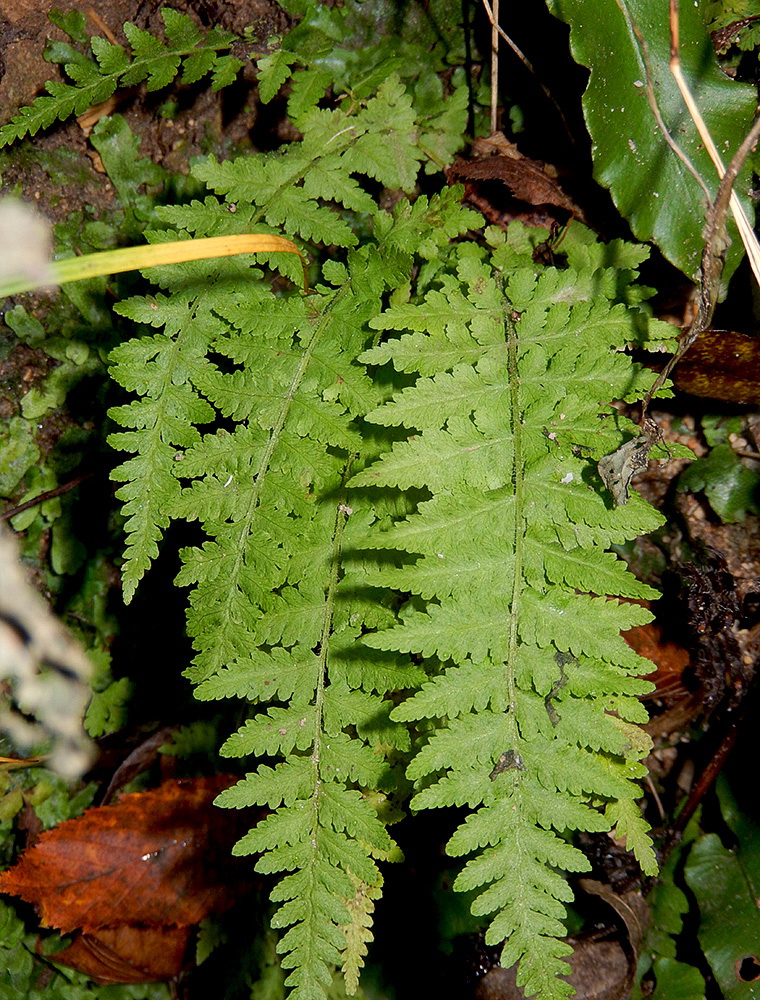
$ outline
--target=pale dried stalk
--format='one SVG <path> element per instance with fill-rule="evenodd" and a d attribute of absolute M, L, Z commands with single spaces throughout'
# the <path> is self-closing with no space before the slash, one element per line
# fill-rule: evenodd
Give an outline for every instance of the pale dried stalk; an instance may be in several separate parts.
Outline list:
<path fill-rule="evenodd" d="M 491 135 L 495 134 L 497 130 L 498 88 L 499 48 L 499 0 L 492 0 L 492 7 L 488 4 L 487 0 L 483 0 L 492 26 L 491 41 L 491 89 L 490 98 L 491 104 L 490 113 Z"/>
<path fill-rule="evenodd" d="M 678 40 L 678 0 L 670 0 L 670 17 L 671 41 L 670 68 L 690 115 L 721 180 L 726 172 L 720 155 L 698 107 L 690 91 L 681 69 Z M 760 246 L 751 224 L 736 194 L 732 190 L 730 200 L 730 207 L 738 228 L 756 280 L 760 286 Z"/>
<path fill-rule="evenodd" d="M 497 89 L 498 77 L 498 39 L 496 35 L 503 39 L 533 77 L 549 102 L 553 105 L 570 143 L 574 146 L 576 142 L 563 111 L 560 105 L 549 88 L 541 79 L 532 63 L 510 36 L 499 26 L 499 0 L 495 0 L 493 8 L 488 0 L 482 0 L 483 6 L 492 28 L 491 116 L 491 134 L 496 133 L 498 97 Z"/>

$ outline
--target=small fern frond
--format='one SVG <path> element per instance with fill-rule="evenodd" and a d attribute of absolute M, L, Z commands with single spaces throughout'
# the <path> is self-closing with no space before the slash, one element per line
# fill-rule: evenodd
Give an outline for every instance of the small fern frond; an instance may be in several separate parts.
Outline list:
<path fill-rule="evenodd" d="M 94 35 L 90 41 L 93 59 L 79 57 L 63 66 L 72 84 L 52 80 L 46 85 L 47 93 L 23 109 L 0 129 L 0 148 L 74 115 L 82 115 L 89 107 L 107 100 L 119 87 L 129 87 L 145 81 L 148 92 L 166 87 L 182 70 L 182 83 L 194 83 L 209 72 L 213 74 L 212 89 L 217 90 L 233 82 L 243 62 L 228 52 L 235 39 L 235 35 L 217 28 L 205 33 L 187 15 L 165 7 L 161 12 L 165 27 L 166 43 L 129 22 L 123 26 L 130 50 Z"/>

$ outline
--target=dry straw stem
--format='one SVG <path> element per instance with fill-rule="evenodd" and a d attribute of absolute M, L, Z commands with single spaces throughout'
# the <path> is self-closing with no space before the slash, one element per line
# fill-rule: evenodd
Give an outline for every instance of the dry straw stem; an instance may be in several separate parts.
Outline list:
<path fill-rule="evenodd" d="M 646 466 L 650 449 L 660 438 L 659 428 L 647 415 L 648 407 L 654 394 L 664 383 L 674 367 L 697 338 L 710 326 L 718 297 L 727 243 L 726 218 L 735 180 L 752 148 L 760 137 L 760 118 L 758 118 L 737 151 L 721 180 L 715 200 L 708 210 L 705 231 L 705 242 L 700 271 L 699 304 L 697 316 L 680 343 L 678 351 L 672 356 L 645 396 L 642 405 L 641 425 L 642 434 L 625 442 L 617 451 L 602 458 L 598 464 L 599 472 L 617 505 L 627 503 L 629 486 L 634 476 Z"/>
<path fill-rule="evenodd" d="M 648 407 L 654 394 L 664 383 L 674 367 L 697 338 L 710 326 L 718 298 L 727 242 L 726 218 L 735 180 L 752 148 L 760 137 L 760 118 L 758 118 L 735 154 L 721 181 L 715 200 L 708 211 L 705 232 L 705 242 L 700 271 L 699 304 L 697 316 L 680 343 L 678 351 L 672 356 L 645 396 L 642 405 L 641 425 L 642 434 L 625 442 L 617 451 L 602 458 L 598 464 L 599 472 L 617 505 L 627 503 L 629 485 L 635 474 L 646 466 L 650 449 L 661 437 L 658 426 L 647 415 Z"/>
<path fill-rule="evenodd" d="M 671 41 L 670 68 L 692 119 L 721 179 L 725 176 L 726 171 L 716 146 L 689 89 L 681 69 L 678 40 L 679 36 L 678 0 L 670 0 L 670 23 Z M 760 245 L 744 210 L 735 193 L 731 189 L 730 198 L 730 207 L 736 222 L 756 280 L 760 286 Z M 746 151 L 739 164 L 739 170 L 759 135 L 755 134 L 755 138 Z M 757 124 L 756 122 L 749 134 L 754 135 Z M 744 148 L 744 142 L 739 151 Z"/>
<path fill-rule="evenodd" d="M 304 291 L 307 287 L 306 274 L 306 262 L 297 246 L 292 241 L 279 236 L 256 234 L 233 235 L 185 240 L 126 248 L 64 259 L 51 263 L 45 281 L 26 275 L 18 278 L 10 277 L 0 283 L 0 297 L 18 294 L 53 283 L 58 284 L 104 275 L 188 261 L 248 253 L 262 253 L 279 252 L 294 253 L 301 257 L 304 268 Z"/>
<path fill-rule="evenodd" d="M 499 33 L 509 42 L 507 43 L 512 44 L 508 37 L 499 27 L 499 0 L 492 0 L 492 7 L 487 0 L 483 0 L 484 6 L 490 21 L 492 29 L 491 36 L 491 66 L 490 117 L 491 135 L 495 134 L 497 130 L 499 51 Z"/>
<path fill-rule="evenodd" d="M 648 45 L 639 28 L 623 0 L 615 0 L 629 28 L 635 36 L 640 49 L 646 82 L 646 91 L 650 107 L 662 135 L 672 150 L 692 175 L 703 190 L 709 205 L 712 198 L 711 193 L 701 176 L 689 157 L 673 138 L 663 118 L 655 95 L 654 76 L 652 71 Z"/>
<path fill-rule="evenodd" d="M 567 137 L 572 145 L 576 144 L 575 138 L 559 103 L 546 85 L 541 79 L 532 63 L 510 36 L 499 26 L 499 0 L 493 0 L 493 7 L 488 0 L 481 0 L 492 29 L 491 44 L 492 59 L 491 78 L 491 136 L 497 132 L 498 84 L 499 61 L 498 46 L 498 36 L 502 38 L 528 71 L 534 77 L 547 99 L 555 108 Z"/>

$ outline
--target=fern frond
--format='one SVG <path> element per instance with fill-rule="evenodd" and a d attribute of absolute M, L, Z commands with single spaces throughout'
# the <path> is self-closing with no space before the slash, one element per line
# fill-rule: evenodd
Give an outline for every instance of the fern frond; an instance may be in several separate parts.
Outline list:
<path fill-rule="evenodd" d="M 615 823 L 647 871 L 653 870 L 651 847 L 635 805 L 648 739 L 633 724 L 647 719 L 637 697 L 650 687 L 636 676 L 648 667 L 620 638 L 619 631 L 648 619 L 648 611 L 606 597 L 650 594 L 605 547 L 659 526 L 660 516 L 639 499 L 626 509 L 607 504 L 592 463 L 628 426 L 604 404 L 652 381 L 616 349 L 649 336 L 647 318 L 629 284 L 641 256 L 618 244 L 607 251 L 593 248 L 583 232 L 567 249 L 567 269 L 544 268 L 533 260 L 531 238 L 512 228 L 508 238 L 492 233 L 493 250 L 463 246 L 417 299 L 390 307 L 373 326 L 410 332 L 365 352 L 363 360 L 420 376 L 367 418 L 371 423 L 409 428 L 413 435 L 354 478 L 351 484 L 426 488 L 433 496 L 384 532 L 368 532 L 362 544 L 398 552 L 399 568 L 384 566 L 371 575 L 372 584 L 403 588 L 421 596 L 401 611 L 399 623 L 364 638 L 373 649 L 420 654 L 443 667 L 391 715 L 397 721 L 441 720 L 407 770 L 417 785 L 416 808 L 468 805 L 474 811 L 449 842 L 450 854 L 471 856 L 457 880 L 457 889 L 481 889 L 472 912 L 496 915 L 486 935 L 489 943 L 505 942 L 501 964 L 519 963 L 518 982 L 528 994 L 551 1000 L 573 992 L 565 980 L 564 905 L 572 895 L 560 872 L 588 871 L 588 861 L 566 838 L 572 830 L 605 830 Z"/>
<path fill-rule="evenodd" d="M 357 647 L 356 635 L 365 623 L 390 620 L 378 602 L 357 600 L 343 579 L 344 546 L 372 517 L 371 507 L 341 503 L 342 483 L 363 442 L 353 422 L 381 400 L 377 389 L 351 360 L 367 341 L 366 320 L 380 311 L 380 295 L 413 260 L 404 250 L 411 212 L 401 212 L 397 226 L 385 227 L 382 246 L 350 253 L 345 269 L 328 268 L 338 286 L 320 285 L 307 306 L 301 299 L 273 300 L 268 312 L 279 316 L 273 337 L 251 296 L 237 295 L 219 310 L 231 327 L 215 344 L 215 352 L 246 366 L 236 372 L 207 372 L 199 383 L 212 404 L 242 423 L 230 434 L 209 436 L 190 449 L 178 474 L 196 478 L 173 503 L 174 516 L 200 517 L 212 541 L 186 558 L 186 567 L 198 580 L 187 622 L 199 653 L 190 672 L 203 699 L 239 695 L 264 704 L 273 699 L 285 703 L 258 710 L 222 748 L 225 755 L 284 758 L 274 769 L 264 764 L 219 798 L 222 805 L 266 804 L 274 811 L 239 843 L 236 852 L 261 854 L 258 871 L 285 874 L 275 889 L 276 926 L 289 929 L 279 944 L 295 999 L 324 997 L 334 963 L 345 967 L 348 988 L 354 988 L 369 934 L 369 909 L 356 907 L 380 891 L 381 877 L 376 862 L 397 852 L 366 789 L 392 790 L 398 782 L 386 754 L 409 749 L 407 729 L 389 719 L 390 706 L 381 700 L 390 684 L 410 686 L 421 680 L 418 669 Z M 468 216 L 450 196 L 432 201 L 427 215 L 458 215 L 461 232 L 469 224 Z"/>
<path fill-rule="evenodd" d="M 392 600 L 365 580 L 373 560 L 347 561 L 345 554 L 388 507 L 385 501 L 346 502 L 345 480 L 375 456 L 378 444 L 363 433 L 362 417 L 380 405 L 384 391 L 355 359 L 376 337 L 368 325 L 382 310 L 383 298 L 410 280 L 414 258 L 433 260 L 479 220 L 459 204 L 459 190 L 399 206 L 393 217 L 379 210 L 365 180 L 411 191 L 426 155 L 419 145 L 426 126 L 398 77 L 392 75 L 363 99 L 333 110 L 312 106 L 325 79 L 315 75 L 297 93 L 303 140 L 279 151 L 219 163 L 211 157 L 193 169 L 216 197 L 157 211 L 160 219 L 193 235 L 276 230 L 311 241 L 351 249 L 359 241 L 344 212 L 358 214 L 369 237 L 341 261 L 328 260 L 309 299 L 292 290 L 271 291 L 261 272 L 244 260 L 215 263 L 210 275 L 187 265 L 161 269 L 159 281 L 170 294 L 131 300 L 120 307 L 122 313 L 162 331 L 122 347 L 113 356 L 115 379 L 140 398 L 111 412 L 124 429 L 111 437 L 114 446 L 139 453 L 119 469 L 131 540 L 123 575 L 128 596 L 149 562 L 168 518 L 199 522 L 206 541 L 183 552 L 178 584 L 191 587 L 187 625 L 197 655 L 187 672 L 202 699 L 237 697 L 249 701 L 250 717 L 222 748 L 223 755 L 263 758 L 239 784 L 220 795 L 220 804 L 235 808 L 259 802 L 272 810 L 236 847 L 237 854 L 257 853 L 257 870 L 280 876 L 271 896 L 279 905 L 274 924 L 286 930 L 279 945 L 294 1000 L 323 1000 L 332 981 L 332 966 L 344 966 L 347 988 L 354 989 L 370 932 L 371 901 L 382 887 L 378 862 L 399 856 L 388 830 L 388 797 L 408 787 L 398 763 L 411 746 L 407 727 L 391 718 L 387 691 L 416 687 L 425 675 L 404 656 L 365 648 L 356 641 L 363 632 L 392 623 Z M 460 99 L 446 122 L 466 124 Z M 287 276 L 291 261 L 268 260 Z"/>
<path fill-rule="evenodd" d="M 208 540 L 184 552 L 179 584 L 193 584 L 187 626 L 198 654 L 188 672 L 203 699 L 239 697 L 252 703 L 252 717 L 223 745 L 223 755 L 279 759 L 274 767 L 264 763 L 219 798 L 222 805 L 265 804 L 273 811 L 238 844 L 236 853 L 259 853 L 258 870 L 283 875 L 274 890 L 277 926 L 288 929 L 279 944 L 296 1000 L 324 998 L 334 965 L 344 966 L 348 987 L 354 988 L 370 934 L 368 902 L 381 890 L 378 862 L 399 854 L 387 832 L 383 800 L 403 783 L 393 757 L 410 749 L 408 729 L 390 718 L 387 689 L 414 686 L 425 676 L 405 658 L 356 645 L 360 632 L 393 621 L 382 591 L 355 585 L 367 569 L 346 567 L 343 552 L 378 514 L 378 506 L 345 502 L 343 483 L 366 449 L 357 421 L 381 402 L 381 391 L 355 359 L 373 336 L 366 323 L 381 311 L 381 296 L 409 279 L 420 227 L 429 231 L 426 254 L 433 255 L 473 224 L 474 216 L 460 207 L 456 190 L 400 207 L 394 217 L 375 214 L 376 239 L 324 268 L 325 281 L 307 301 L 295 291 L 275 297 L 245 262 L 222 262 L 210 281 L 179 267 L 163 269 L 161 281 L 173 294 L 131 300 L 120 308 L 133 319 L 163 327 L 162 333 L 126 345 L 114 354 L 116 379 L 141 398 L 111 414 L 127 429 L 113 436 L 115 446 L 143 452 L 116 472 L 129 481 L 119 494 L 129 499 L 147 495 L 148 503 L 130 509 L 133 542 L 125 569 L 125 585 L 131 588 L 152 555 L 167 516 L 200 522 Z M 231 199 L 249 199 L 232 218 L 217 199 L 160 212 L 166 220 L 202 235 L 231 226 L 259 226 L 287 211 L 289 224 L 301 234 L 321 231 L 322 212 L 333 212 L 313 200 L 302 146 L 273 157 L 222 164 L 206 161 L 196 172 Z M 370 127 L 358 111 L 359 136 L 335 112 L 327 115 L 337 152 L 303 139 L 316 163 L 335 154 L 331 168 L 349 176 L 361 159 L 347 156 Z M 379 97 L 368 99 L 375 131 L 393 131 L 390 105 Z M 399 177 L 398 157 L 372 170 L 394 183 Z M 229 429 L 201 433 L 216 413 L 227 419 Z M 408 169 L 418 169 L 419 154 L 408 157 Z M 326 116 L 315 113 L 315 129 L 323 128 Z"/>
<path fill-rule="evenodd" d="M 79 58 L 64 65 L 65 72 L 73 82 L 69 84 L 51 80 L 46 86 L 47 93 L 23 109 L 0 129 L 0 148 L 74 115 L 81 115 L 91 106 L 107 100 L 118 87 L 129 87 L 145 81 L 149 92 L 168 86 L 182 68 L 182 83 L 194 83 L 209 72 L 213 73 L 212 89 L 217 90 L 231 83 L 244 63 L 227 53 L 237 36 L 217 28 L 205 33 L 186 15 L 165 7 L 161 12 L 165 27 L 167 41 L 163 42 L 128 21 L 124 26 L 130 50 L 97 36 L 90 38 L 93 59 Z"/>

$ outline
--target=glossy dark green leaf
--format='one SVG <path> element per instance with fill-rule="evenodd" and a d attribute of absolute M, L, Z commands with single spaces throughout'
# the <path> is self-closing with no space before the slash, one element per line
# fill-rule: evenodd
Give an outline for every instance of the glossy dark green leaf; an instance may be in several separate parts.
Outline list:
<path fill-rule="evenodd" d="M 549 0 L 550 11 L 570 25 L 573 57 L 592 72 L 583 102 L 587 125 L 592 139 L 595 175 L 600 183 L 609 188 L 619 210 L 629 221 L 636 238 L 655 241 L 666 257 L 690 277 L 695 277 L 701 258 L 706 201 L 704 190 L 666 143 L 651 110 L 646 83 L 648 62 L 661 118 L 714 194 L 718 178 L 691 120 L 669 68 L 668 0 Z M 753 118 L 756 100 L 754 88 L 733 82 L 719 70 L 705 22 L 706 2 L 680 4 L 680 56 L 685 76 L 717 146 L 727 162 L 747 132 Z M 725 275 L 728 279 L 744 254 L 733 221 L 728 228 L 734 243 L 728 253 Z M 752 215 L 747 196 L 751 171 L 744 169 L 736 188 L 751 219 Z"/>
<path fill-rule="evenodd" d="M 652 1000 L 704 1000 L 705 994 L 705 982 L 699 971 L 694 967 L 671 958 L 658 958 L 653 965 L 656 979 L 656 988 Z"/>
<path fill-rule="evenodd" d="M 700 943 L 725 1000 L 747 1000 L 760 997 L 760 980 L 752 981 L 756 973 L 760 973 L 760 843 L 760 827 L 739 811 L 723 785 L 722 789 L 723 813 L 725 820 L 737 836 L 739 847 L 730 851 L 716 834 L 708 834 L 699 838 L 692 849 L 685 870 L 686 881 L 694 893 L 700 916 L 698 935 Z"/>
<path fill-rule="evenodd" d="M 695 461 L 679 477 L 679 489 L 704 492 L 712 508 L 724 523 L 736 523 L 744 520 L 749 512 L 755 513 L 759 510 L 757 499 L 760 476 L 746 467 L 729 444 L 718 444 L 706 456 Z"/>

